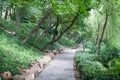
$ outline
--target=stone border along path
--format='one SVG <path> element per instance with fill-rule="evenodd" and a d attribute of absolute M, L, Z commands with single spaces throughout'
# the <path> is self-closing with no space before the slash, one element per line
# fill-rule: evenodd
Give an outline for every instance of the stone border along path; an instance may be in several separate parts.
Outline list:
<path fill-rule="evenodd" d="M 56 58 L 45 68 L 46 69 L 42 71 L 35 79 L 36 80 L 75 80 L 74 64 L 74 60 L 75 52 L 81 49 L 66 49 L 68 50 L 64 50 L 60 53 L 62 54 L 57 54 Z"/>

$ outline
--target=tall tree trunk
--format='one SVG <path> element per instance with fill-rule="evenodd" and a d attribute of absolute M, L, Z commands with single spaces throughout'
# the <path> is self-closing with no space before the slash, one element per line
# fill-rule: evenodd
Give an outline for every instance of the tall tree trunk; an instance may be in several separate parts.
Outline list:
<path fill-rule="evenodd" d="M 77 42 L 77 44 L 82 42 L 82 37 L 80 36 L 75 42 L 76 44 Z"/>
<path fill-rule="evenodd" d="M 75 32 L 69 36 L 69 39 L 72 39 L 77 36 L 76 34 L 78 33 Z"/>
<path fill-rule="evenodd" d="M 101 51 L 100 53 L 101 47 L 101 45 L 104 34 L 107 24 L 108 20 L 108 0 L 107 0 L 106 5 L 106 16 L 105 23 L 104 23 L 102 32 L 101 36 L 99 40 L 98 47 L 98 61 L 100 59 L 100 55 Z"/>
<path fill-rule="evenodd" d="M 51 26 L 51 23 L 52 25 L 51 20 L 48 25 L 43 32 L 40 39 L 40 42 L 42 42 L 48 33 L 51 27 L 53 27 L 54 27 L 55 23 L 53 26 Z M 50 21 L 52 18 L 52 16 L 50 16 Z"/>
<path fill-rule="evenodd" d="M 34 39 L 34 45 L 36 43 L 37 37 L 39 33 L 39 29 L 38 29 L 35 34 Z"/>
<path fill-rule="evenodd" d="M 43 48 L 44 51 L 48 46 L 49 46 L 54 43 L 58 41 L 64 34 L 66 32 L 71 28 L 77 19 L 79 15 L 78 12 L 75 17 L 73 19 L 70 25 L 68 26 L 67 27 L 65 30 L 61 31 L 60 35 L 58 37 L 51 41 L 46 44 Z"/>
<path fill-rule="evenodd" d="M 0 13 L 0 18 L 2 18 L 2 9 Z"/>
<path fill-rule="evenodd" d="M 20 27 L 20 7 L 17 6 L 16 9 L 16 26 L 19 27 Z M 20 0 L 20 4 L 22 4 L 22 0 Z"/>
<path fill-rule="evenodd" d="M 106 34 L 105 43 L 109 42 L 108 41 L 108 33 L 106 29 Z"/>
<path fill-rule="evenodd" d="M 56 34 L 58 27 L 60 23 L 60 20 L 58 16 L 57 18 L 57 22 L 55 28 L 54 34 L 53 35 L 53 39 L 52 40 L 54 41 L 56 37 L 57 34 Z"/>
<path fill-rule="evenodd" d="M 97 45 L 99 38 L 100 27 L 100 23 L 98 19 L 98 27 L 97 32 L 96 43 L 95 44 Z"/>
<path fill-rule="evenodd" d="M 6 8 L 5 16 L 4 19 L 7 20 L 8 14 L 8 8 Z"/>
<path fill-rule="evenodd" d="M 27 42 L 30 37 L 36 32 L 38 31 L 41 25 L 45 22 L 46 18 L 47 17 L 43 17 L 43 19 L 42 17 L 37 26 L 37 27 L 34 28 L 28 35 L 22 42 L 23 44 Z"/>
<path fill-rule="evenodd" d="M 3 7 L 1 4 L 0 9 L 0 17 L 2 20 L 2 15 Z"/>
<path fill-rule="evenodd" d="M 20 27 L 20 9 L 18 7 L 16 10 L 16 26 L 19 27 Z"/>
<path fill-rule="evenodd" d="M 45 21 L 52 13 L 54 11 L 50 10 L 45 14 L 45 16 L 41 18 L 37 26 L 37 27 L 34 28 L 28 35 L 22 42 L 23 44 L 27 42 L 30 37 L 31 37 L 35 32 L 37 36 L 37 32 L 41 26 Z"/>
<path fill-rule="evenodd" d="M 109 32 L 109 36 L 110 36 L 109 40 L 112 40 L 113 36 L 112 33 L 113 35 L 113 29 L 111 25 Z"/>

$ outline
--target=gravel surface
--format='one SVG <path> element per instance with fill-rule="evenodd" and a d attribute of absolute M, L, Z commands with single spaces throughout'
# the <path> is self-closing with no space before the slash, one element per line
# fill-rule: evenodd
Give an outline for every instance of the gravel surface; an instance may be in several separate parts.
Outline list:
<path fill-rule="evenodd" d="M 43 72 L 41 72 L 35 80 L 75 80 L 74 67 L 73 65 L 74 63 L 73 59 L 74 61 L 75 51 L 76 53 L 77 49 L 67 49 L 69 50 L 65 50 L 60 53 L 62 54 L 58 54 L 54 60 L 47 66 Z"/>

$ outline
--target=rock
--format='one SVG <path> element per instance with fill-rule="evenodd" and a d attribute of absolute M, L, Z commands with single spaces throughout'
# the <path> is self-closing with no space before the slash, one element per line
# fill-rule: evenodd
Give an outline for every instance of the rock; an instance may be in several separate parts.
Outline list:
<path fill-rule="evenodd" d="M 18 75 L 16 75 L 12 78 L 15 80 L 26 80 L 24 76 Z"/>
<path fill-rule="evenodd" d="M 52 60 L 53 59 L 55 58 L 55 54 L 53 53 L 48 53 L 48 54 Z"/>
<path fill-rule="evenodd" d="M 43 57 L 43 62 L 47 64 L 51 61 L 51 57 L 48 55 L 47 55 Z"/>
<path fill-rule="evenodd" d="M 20 70 L 21 75 L 22 74 L 26 73 L 30 73 L 30 70 L 28 69 L 24 69 Z"/>
<path fill-rule="evenodd" d="M 12 80 L 12 76 L 10 72 L 9 71 L 5 71 L 7 72 L 2 72 L 4 73 L 0 74 L 3 79 L 6 80 Z"/>
<path fill-rule="evenodd" d="M 20 75 L 16 75 L 14 76 L 14 80 L 34 80 L 34 77 L 38 75 L 38 73 L 40 73 L 48 64 L 48 62 L 49 64 L 54 57 L 55 59 L 55 57 L 54 53 L 53 53 L 49 51 L 48 51 L 47 55 L 46 55 L 41 59 L 40 60 L 36 59 L 35 62 L 31 63 L 30 67 L 28 68 L 30 69 L 24 69 L 20 70 L 21 75 L 20 73 Z"/>
<path fill-rule="evenodd" d="M 53 52 L 56 56 L 56 54 L 60 54 L 60 51 L 58 50 L 53 50 Z"/>
<path fill-rule="evenodd" d="M 28 74 L 18 75 L 16 75 L 12 78 L 15 80 L 34 80 L 34 74 L 32 73 Z"/>
<path fill-rule="evenodd" d="M 36 64 L 35 64 L 31 67 L 30 68 L 30 73 L 36 73 L 41 71 L 41 69 L 39 65 L 38 64 L 37 62 Z"/>

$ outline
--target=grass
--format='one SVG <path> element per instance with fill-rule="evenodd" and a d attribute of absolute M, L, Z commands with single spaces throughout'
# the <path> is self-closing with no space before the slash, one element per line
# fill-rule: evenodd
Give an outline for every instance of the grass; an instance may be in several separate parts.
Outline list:
<path fill-rule="evenodd" d="M 37 25 L 33 23 L 21 23 L 20 29 L 19 27 L 18 29 L 15 25 L 15 22 L 14 21 L 10 21 L 0 20 L 0 26 L 2 26 L 7 29 L 13 31 L 15 31 L 19 37 L 18 39 L 21 41 L 24 39 L 25 39 L 25 37 L 30 33 L 28 32 L 32 32 L 30 31 Z M 61 45 L 66 47 L 70 47 L 76 45 L 74 42 L 75 41 L 70 40 L 66 37 L 62 37 L 57 43 L 55 43 L 54 47 L 53 45 L 48 47 L 48 49 L 52 50 L 56 48 L 60 48 L 61 46 Z M 43 31 L 41 28 L 39 31 L 39 34 L 38 34 L 36 42 L 34 44 L 35 45 L 40 49 L 44 47 L 44 45 L 50 41 L 51 41 L 52 37 L 51 39 L 51 35 L 47 35 L 43 41 L 41 43 L 40 41 L 41 35 Z M 27 43 L 29 44 L 33 44 L 34 39 L 33 41 L 34 37 L 34 34 L 33 36 L 31 36 Z"/>
<path fill-rule="evenodd" d="M 41 53 L 36 51 L 28 45 L 22 45 L 20 41 L 15 38 L 11 37 L 13 36 L 8 35 L 5 33 L 1 33 L 0 36 L 0 73 L 2 73 L 4 71 L 9 71 L 13 73 L 11 74 L 15 74 L 19 73 L 19 69 L 23 68 L 27 68 L 28 67 L 30 63 L 36 61 L 34 60 L 40 58 L 44 55 Z"/>

